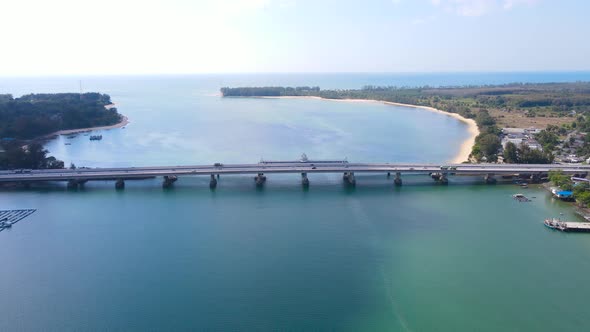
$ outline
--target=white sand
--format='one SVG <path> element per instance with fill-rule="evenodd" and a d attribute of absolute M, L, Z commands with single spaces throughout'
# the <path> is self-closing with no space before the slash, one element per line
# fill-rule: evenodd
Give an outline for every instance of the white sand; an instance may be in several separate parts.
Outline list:
<path fill-rule="evenodd" d="M 126 126 L 129 122 L 128 118 L 126 116 L 122 116 L 122 118 L 120 122 L 116 124 L 108 126 L 93 127 L 87 128 L 83 128 L 64 130 L 57 131 L 41 137 L 38 139 L 46 139 L 51 138 L 58 135 L 66 135 L 97 130 L 102 130 L 118 128 Z"/>

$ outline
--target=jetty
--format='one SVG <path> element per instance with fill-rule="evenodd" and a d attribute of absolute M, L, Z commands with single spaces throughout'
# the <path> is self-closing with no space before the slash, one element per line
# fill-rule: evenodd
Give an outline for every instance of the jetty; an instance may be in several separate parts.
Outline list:
<path fill-rule="evenodd" d="M 586 222 L 578 222 L 562 221 L 559 219 L 552 218 L 554 219 L 546 219 L 543 224 L 549 228 L 565 232 L 590 232 L 590 223 Z"/>
<path fill-rule="evenodd" d="M 299 175 L 302 186 L 312 186 L 311 174 L 322 173 L 341 173 L 344 182 L 353 186 L 357 184 L 356 173 L 379 173 L 386 174 L 388 179 L 393 178 L 393 185 L 401 186 L 403 182 L 403 175 L 424 175 L 433 179 L 436 184 L 448 184 L 450 176 L 468 176 L 479 177 L 488 184 L 495 184 L 496 177 L 525 179 L 530 183 L 537 183 L 545 179 L 550 171 L 560 171 L 571 176 L 585 178 L 590 170 L 590 165 L 536 164 L 442 164 L 408 163 L 356 163 L 345 160 L 311 160 L 306 157 L 299 160 L 285 161 L 262 161 L 252 164 L 227 164 L 218 162 L 205 165 L 92 168 L 64 169 L 16 170 L 0 171 L 0 183 L 30 184 L 37 182 L 52 182 L 56 181 L 67 182 L 69 188 L 75 188 L 89 181 L 114 181 L 117 189 L 124 189 L 125 181 L 159 177 L 163 178 L 163 187 L 169 187 L 183 176 L 205 176 L 210 178 L 210 185 L 212 189 L 216 187 L 220 176 L 253 174 L 256 186 L 263 186 L 271 178 L 266 175 L 291 173 Z"/>

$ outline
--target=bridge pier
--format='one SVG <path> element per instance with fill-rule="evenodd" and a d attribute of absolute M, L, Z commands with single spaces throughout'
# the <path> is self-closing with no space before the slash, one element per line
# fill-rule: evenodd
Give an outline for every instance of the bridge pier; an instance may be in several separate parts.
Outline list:
<path fill-rule="evenodd" d="M 352 186 L 355 186 L 356 184 L 356 180 L 353 172 L 345 172 L 343 176 L 343 180 L 346 181 L 344 182 Z"/>
<path fill-rule="evenodd" d="M 73 180 L 68 180 L 67 185 L 67 189 L 78 189 L 79 184 L 78 181 L 79 180 L 75 180 L 71 179 Z"/>
<path fill-rule="evenodd" d="M 307 173 L 301 173 L 302 179 L 302 184 L 304 187 L 308 187 L 310 183 L 310 182 L 307 176 Z"/>
<path fill-rule="evenodd" d="M 400 172 L 396 172 L 395 176 L 394 181 L 395 186 L 402 186 L 401 172 L 400 174 Z"/>
<path fill-rule="evenodd" d="M 447 185 L 448 183 L 447 173 L 442 173 L 440 178 L 439 181 L 440 184 Z"/>
<path fill-rule="evenodd" d="M 490 173 L 485 175 L 484 179 L 487 185 L 488 184 L 494 184 L 498 181 L 494 178 L 494 174 Z"/>
<path fill-rule="evenodd" d="M 83 187 L 83 185 L 89 180 L 83 179 L 72 179 L 67 181 L 67 188 L 70 189 L 78 189 L 79 187 Z"/>
<path fill-rule="evenodd" d="M 177 176 L 173 175 L 165 175 L 163 181 L 163 188 L 170 188 L 173 184 L 173 183 L 177 181 Z"/>
<path fill-rule="evenodd" d="M 438 184 L 448 184 L 448 182 L 447 173 L 432 173 L 431 176 Z"/>
<path fill-rule="evenodd" d="M 262 187 L 266 181 L 266 175 L 265 177 L 263 173 L 258 173 L 257 176 L 254 177 L 255 182 L 257 187 Z"/>
<path fill-rule="evenodd" d="M 121 190 L 125 188 L 125 184 L 124 179 L 117 179 L 117 181 L 115 183 L 115 187 L 117 190 Z"/>
<path fill-rule="evenodd" d="M 217 180 L 214 174 L 211 174 L 210 178 L 211 178 L 210 180 L 209 187 L 212 189 L 216 188 L 217 184 Z"/>
<path fill-rule="evenodd" d="M 449 174 L 445 173 L 442 173 L 439 182 L 440 180 L 440 183 L 445 185 L 448 184 L 448 180 L 447 175 Z"/>

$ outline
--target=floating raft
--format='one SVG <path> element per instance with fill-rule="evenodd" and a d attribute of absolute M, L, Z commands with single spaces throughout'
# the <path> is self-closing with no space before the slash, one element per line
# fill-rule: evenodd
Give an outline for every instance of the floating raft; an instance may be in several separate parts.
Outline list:
<path fill-rule="evenodd" d="M 29 216 L 34 213 L 37 209 L 20 209 L 18 210 L 0 210 L 0 231 L 5 230 L 3 229 L 10 228 L 14 224 L 23 219 Z"/>

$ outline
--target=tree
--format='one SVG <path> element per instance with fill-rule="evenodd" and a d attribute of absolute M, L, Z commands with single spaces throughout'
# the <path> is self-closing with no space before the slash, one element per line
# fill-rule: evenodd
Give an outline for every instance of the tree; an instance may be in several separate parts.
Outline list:
<path fill-rule="evenodd" d="M 525 144 L 522 144 L 518 150 L 518 162 L 524 164 L 549 164 L 553 162 L 554 156 L 550 153 L 545 152 L 536 149 L 532 149 Z"/>
<path fill-rule="evenodd" d="M 557 171 L 549 171 L 548 176 L 549 180 L 557 186 L 563 186 L 563 185 L 571 183 L 571 179 L 560 170 L 555 170 Z"/>
<path fill-rule="evenodd" d="M 556 134 L 552 132 L 547 130 L 542 130 L 539 134 L 535 135 L 535 137 L 540 144 L 542 145 L 544 150 L 548 151 L 552 151 L 559 142 L 559 138 Z"/>
<path fill-rule="evenodd" d="M 578 193 L 579 194 L 574 194 L 577 202 L 581 204 L 580 205 L 584 206 L 588 206 L 589 203 L 590 205 L 590 191 L 585 190 Z"/>
<path fill-rule="evenodd" d="M 505 147 L 504 150 L 503 157 L 504 155 L 504 161 L 507 163 L 518 163 L 518 155 L 517 148 L 515 144 L 511 142 L 508 142 Z"/>
<path fill-rule="evenodd" d="M 486 158 L 486 160 L 491 162 L 497 160 L 497 153 L 501 146 L 500 140 L 497 135 L 487 133 L 485 134 L 481 134 L 477 136 L 476 140 L 476 144 L 481 152 L 481 156 Z"/>
<path fill-rule="evenodd" d="M 38 143 L 31 143 L 23 147 L 20 142 L 14 142 L 4 147 L 6 151 L 3 157 L 0 161 L 0 169 L 17 169 L 21 168 L 32 169 L 63 168 L 64 165 L 63 161 L 58 160 L 54 157 L 47 157 L 48 151 L 44 149 L 42 145 Z"/>

